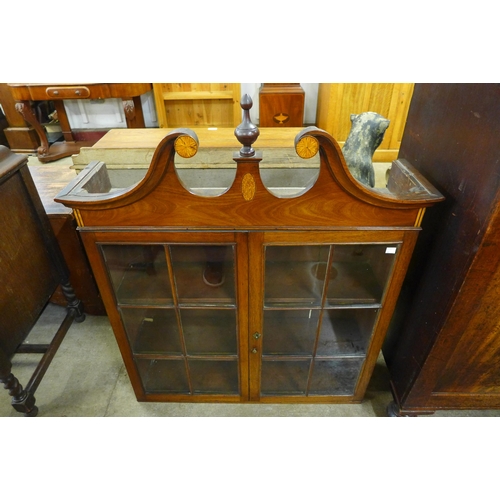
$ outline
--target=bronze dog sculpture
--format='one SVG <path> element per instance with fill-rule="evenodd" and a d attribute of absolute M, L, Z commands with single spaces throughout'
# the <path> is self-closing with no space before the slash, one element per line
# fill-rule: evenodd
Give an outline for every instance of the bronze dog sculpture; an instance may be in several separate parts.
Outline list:
<path fill-rule="evenodd" d="M 352 175 L 359 181 L 367 186 L 374 187 L 375 183 L 375 175 L 372 160 L 373 154 L 382 141 L 385 133 L 391 121 L 374 112 L 365 112 L 360 114 L 351 114 L 350 118 L 352 124 L 350 132 L 344 145 L 342 151 L 347 165 Z"/>

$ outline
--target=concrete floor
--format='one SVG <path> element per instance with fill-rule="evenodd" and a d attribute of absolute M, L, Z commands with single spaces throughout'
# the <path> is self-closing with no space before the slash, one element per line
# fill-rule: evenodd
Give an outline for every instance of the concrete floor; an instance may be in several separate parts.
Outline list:
<path fill-rule="evenodd" d="M 107 317 L 88 315 L 83 323 L 73 323 L 35 394 L 39 411 L 38 417 L 378 417 L 385 416 L 386 405 L 391 401 L 388 372 L 380 355 L 364 400 L 361 404 L 339 404 L 335 405 L 321 404 L 217 404 L 195 403 L 143 403 L 137 402 Z M 37 325 L 27 339 L 31 343 L 48 342 L 65 314 L 64 307 L 49 304 Z M 25 387 L 41 355 L 31 354 L 17 354 L 13 360 L 13 372 Z M 433 415 L 439 417 L 467 417 L 500 416 L 500 411 L 440 411 Z M 6 391 L 0 391 L 0 416 L 21 417 L 10 405 L 10 397 Z"/>
<path fill-rule="evenodd" d="M 88 315 L 83 323 L 73 323 L 35 394 L 39 411 L 38 417 L 378 417 L 385 416 L 388 403 L 392 400 L 387 369 L 380 355 L 364 400 L 361 404 L 300 404 L 218 404 L 196 403 L 141 403 L 137 402 L 107 317 Z M 33 343 L 49 342 L 65 314 L 64 308 L 49 304 L 36 327 L 27 340 Z M 27 383 L 41 355 L 17 354 L 13 360 L 13 372 L 24 387 Z M 439 411 L 430 417 L 475 417 L 500 416 L 500 411 Z M 23 417 L 10 406 L 10 395 L 3 389 L 0 393 L 0 417 Z M 378 179 L 383 183 L 387 163 L 377 170 Z M 63 159 L 56 162 L 62 168 L 72 164 L 71 159 Z M 31 166 L 39 164 L 32 156 L 29 162 Z"/>

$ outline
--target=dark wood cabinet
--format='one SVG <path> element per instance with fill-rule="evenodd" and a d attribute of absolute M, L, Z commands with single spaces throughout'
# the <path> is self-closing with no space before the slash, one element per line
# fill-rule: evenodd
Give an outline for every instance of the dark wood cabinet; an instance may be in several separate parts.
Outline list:
<path fill-rule="evenodd" d="M 403 289 L 400 301 L 383 350 L 389 371 L 395 400 L 390 409 L 391 415 L 414 415 L 446 409 L 486 409 L 500 408 L 500 115 L 500 84 L 416 84 L 399 155 L 407 159 L 446 196 L 446 200 L 424 218 L 422 237 L 419 241 Z"/>
<path fill-rule="evenodd" d="M 28 169 L 26 156 L 15 154 L 5 147 L 0 146 L 0 316 L 0 380 L 13 398 L 12 403 L 14 408 L 28 416 L 35 416 L 37 411 L 34 394 L 73 320 L 83 321 L 84 317 L 82 306 L 69 281 L 69 272 Z M 49 345 L 23 344 L 59 284 L 62 288 L 68 309 L 67 315 Z M 12 357 L 19 352 L 44 354 L 24 389 L 12 372 Z"/>
<path fill-rule="evenodd" d="M 259 131 L 248 121 L 249 98 L 243 97 L 244 121 L 235 133 L 244 146 L 234 156 L 233 182 L 221 189 L 189 185 L 181 179 L 175 165 L 175 156 L 192 157 L 198 149 L 198 138 L 192 130 L 179 129 L 166 135 L 155 150 L 150 168 L 143 179 L 129 188 L 114 188 L 103 162 L 92 162 L 56 199 L 72 208 L 138 401 L 176 401 L 336 403 L 361 401 L 381 347 L 417 236 L 423 211 L 443 198 L 407 162 L 394 163 L 387 189 L 377 190 L 360 185 L 350 174 L 335 139 L 315 127 L 306 128 L 295 137 L 295 152 L 303 159 L 320 154 L 320 167 L 312 170 L 309 181 L 287 190 L 266 186 L 259 167 L 263 155 L 250 147 Z"/>

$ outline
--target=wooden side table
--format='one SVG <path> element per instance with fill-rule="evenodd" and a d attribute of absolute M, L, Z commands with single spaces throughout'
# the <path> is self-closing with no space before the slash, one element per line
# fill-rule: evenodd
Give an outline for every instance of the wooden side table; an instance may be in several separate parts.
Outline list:
<path fill-rule="evenodd" d="M 96 99 L 119 98 L 123 99 L 123 107 L 125 114 L 128 128 L 144 128 L 145 126 L 140 96 L 152 89 L 152 85 L 149 83 L 121 84 L 97 83 L 89 84 L 48 84 L 13 83 L 7 84 L 15 101 L 15 106 L 26 122 L 30 124 L 38 134 L 41 144 L 37 151 L 37 155 L 40 161 L 45 163 L 78 153 L 82 146 L 91 146 L 94 142 L 82 141 L 75 141 L 64 106 L 63 100 L 70 99 Z M 31 110 L 30 101 L 43 101 L 45 100 L 53 100 L 64 137 L 64 142 L 57 142 L 49 146 L 45 131 Z"/>
<path fill-rule="evenodd" d="M 77 224 L 72 210 L 54 201 L 56 195 L 67 183 L 72 181 L 76 175 L 73 169 L 63 168 L 58 164 L 52 163 L 28 167 L 33 181 L 54 234 L 70 273 L 71 282 L 76 294 L 82 302 L 86 312 L 92 315 L 104 315 L 105 311 L 93 274 L 90 267 L 80 238 L 76 228 Z M 67 301 L 60 285 L 52 295 L 50 301 L 55 304 L 65 306 Z"/>
<path fill-rule="evenodd" d="M 305 94 L 299 83 L 264 83 L 260 91 L 259 99 L 260 127 L 302 127 L 303 125 Z"/>

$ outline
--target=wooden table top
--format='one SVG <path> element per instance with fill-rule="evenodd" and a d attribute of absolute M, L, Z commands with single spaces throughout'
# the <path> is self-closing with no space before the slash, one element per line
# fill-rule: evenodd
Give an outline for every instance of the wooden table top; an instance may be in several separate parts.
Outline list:
<path fill-rule="evenodd" d="M 29 169 L 34 182 L 45 210 L 48 215 L 57 214 L 72 214 L 72 209 L 54 201 L 55 196 L 75 178 L 76 172 L 67 166 L 62 166 L 58 164 L 50 163 L 52 164 L 42 164 L 30 165 Z"/>
<path fill-rule="evenodd" d="M 165 136 L 174 129 L 170 128 L 145 128 L 143 129 L 111 129 L 96 143 L 91 147 L 95 149 L 154 149 Z M 260 134 L 257 140 L 253 145 L 254 149 L 294 147 L 294 138 L 304 127 L 281 128 L 275 127 L 259 128 Z M 236 152 L 241 146 L 234 134 L 234 128 L 195 128 L 190 128 L 197 134 L 200 147 L 225 148 L 233 148 Z"/>

